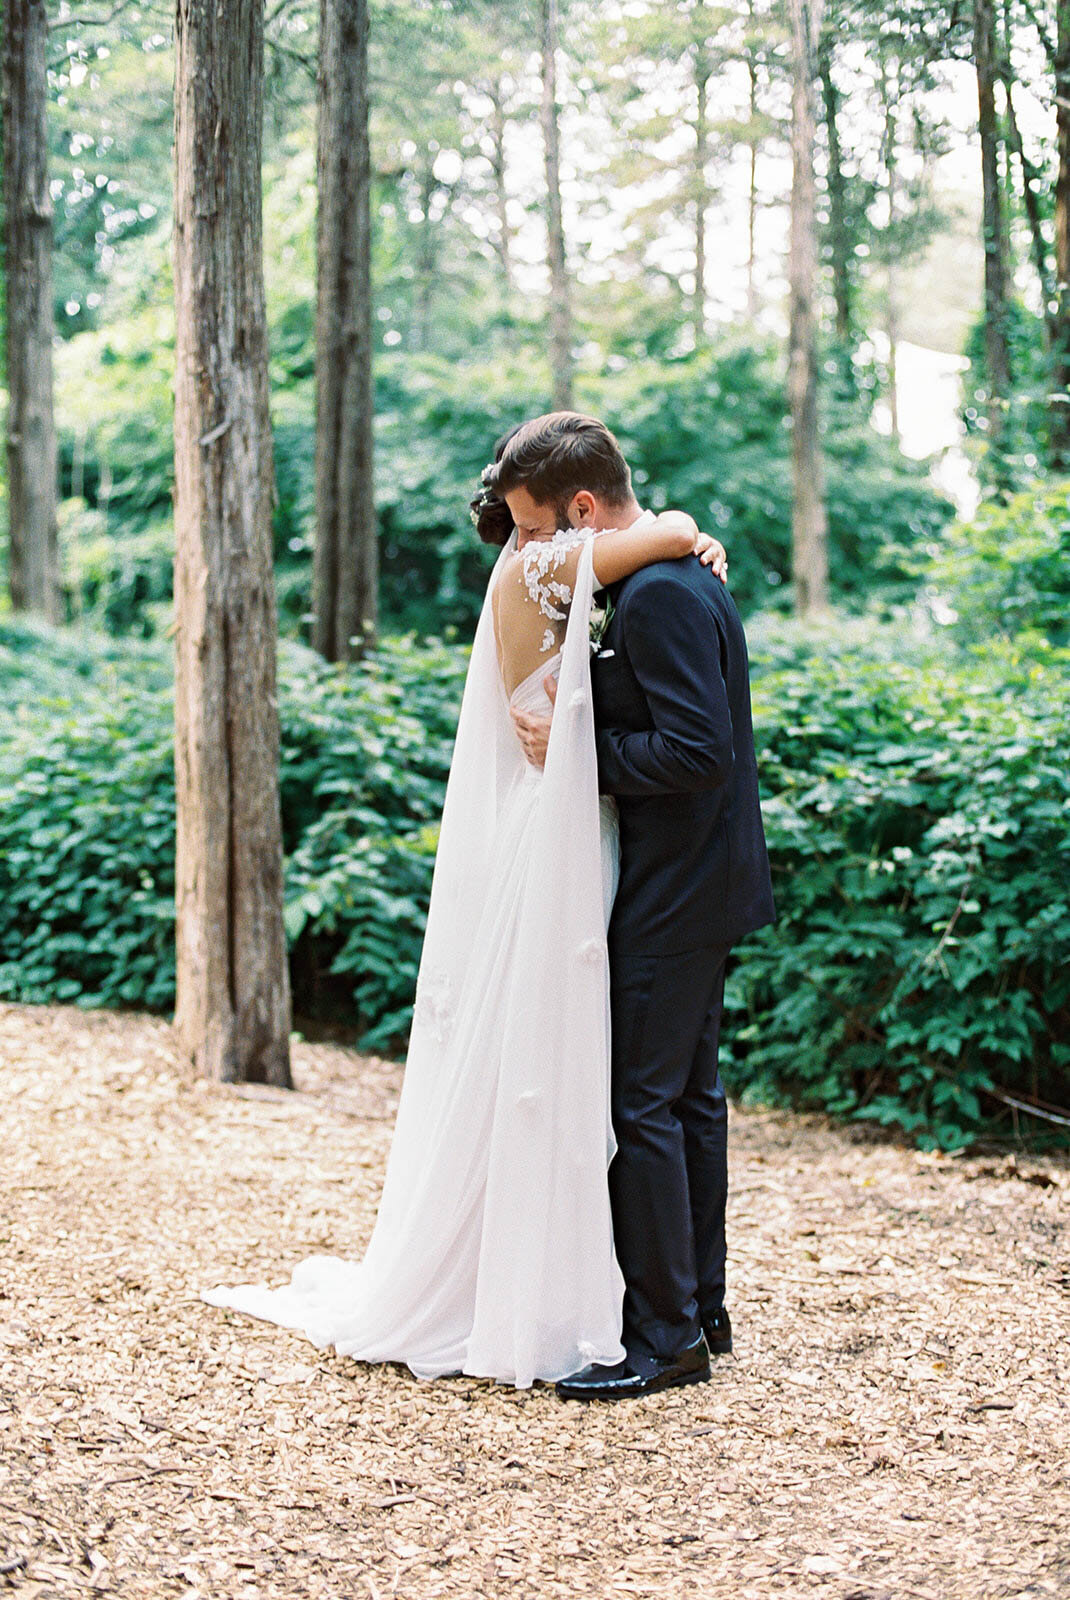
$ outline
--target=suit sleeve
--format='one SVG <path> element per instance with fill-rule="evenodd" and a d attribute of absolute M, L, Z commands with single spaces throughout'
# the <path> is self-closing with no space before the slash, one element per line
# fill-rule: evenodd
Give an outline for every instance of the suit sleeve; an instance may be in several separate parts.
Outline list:
<path fill-rule="evenodd" d="M 628 659 L 648 702 L 654 729 L 630 733 L 603 726 L 596 731 L 600 791 L 630 797 L 709 790 L 727 783 L 733 767 L 733 729 L 721 659 L 722 635 L 715 615 L 689 586 L 672 581 L 646 585 L 627 595 L 622 614 Z"/>

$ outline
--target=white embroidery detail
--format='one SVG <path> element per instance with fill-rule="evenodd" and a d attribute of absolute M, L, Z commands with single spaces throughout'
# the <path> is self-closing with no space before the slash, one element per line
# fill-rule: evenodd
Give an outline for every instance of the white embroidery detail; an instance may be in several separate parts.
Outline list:
<path fill-rule="evenodd" d="M 569 709 L 575 711 L 583 707 L 586 703 L 586 695 L 583 689 L 577 688 L 573 693 L 569 701 Z"/>
<path fill-rule="evenodd" d="M 552 648 L 556 642 L 556 636 L 552 628 L 548 628 L 545 630 L 540 648 L 540 653 L 544 653 Z"/>
<path fill-rule="evenodd" d="M 440 1044 L 445 1044 L 452 1026 L 454 1007 L 453 986 L 447 974 L 438 971 L 418 980 L 414 1006 L 414 1020 L 432 1031 Z"/>
<path fill-rule="evenodd" d="M 565 621 L 567 611 L 558 608 L 554 601 L 567 608 L 572 598 L 572 587 L 550 575 L 558 571 L 568 553 L 594 535 L 595 530 L 589 529 L 558 530 L 549 540 L 534 540 L 526 545 L 521 553 L 524 581 L 530 598 L 536 603 L 543 614 L 554 621 Z"/>

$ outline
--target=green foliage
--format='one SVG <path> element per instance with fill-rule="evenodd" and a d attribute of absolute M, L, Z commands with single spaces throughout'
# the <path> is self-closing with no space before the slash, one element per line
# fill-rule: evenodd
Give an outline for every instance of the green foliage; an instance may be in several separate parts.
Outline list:
<path fill-rule="evenodd" d="M 520 419 L 546 410 L 549 370 L 522 362 L 474 368 L 431 356 L 416 358 L 390 355 L 377 363 L 376 398 L 377 503 L 380 519 L 381 599 L 384 614 L 408 627 L 439 632 L 448 625 L 472 632 L 495 551 L 479 543 L 469 518 L 468 505 L 499 436 Z"/>
<path fill-rule="evenodd" d="M 136 645 L 20 621 L 0 625 L 0 693 L 11 712 L 0 725 L 0 997 L 167 1010 L 174 1001 L 173 901 L 175 832 L 170 648 L 159 644 Z M 295 1007 L 300 1014 L 339 1015 L 363 1025 L 368 1046 L 396 1045 L 407 1031 L 442 802 L 466 661 L 464 650 L 396 638 L 356 672 L 327 666 L 308 649 L 284 642 L 280 661 L 281 779 L 286 877 L 285 921 L 293 962 Z"/>
<path fill-rule="evenodd" d="M 580 379 L 576 404 L 601 416 L 615 429 L 633 469 L 638 497 L 656 507 L 681 506 L 730 547 L 735 594 L 746 611 L 790 605 L 791 489 L 790 442 L 781 355 L 774 345 L 727 341 L 678 360 L 612 358 Z M 475 539 L 466 507 L 497 439 L 512 424 L 545 408 L 550 379 L 544 362 L 521 358 L 474 363 L 383 351 L 375 361 L 375 436 L 382 609 L 386 629 L 471 633 L 493 554 Z M 171 581 L 171 324 L 157 312 L 124 322 L 122 337 L 87 332 L 62 351 L 65 429 L 60 433 L 64 481 L 83 496 L 65 507 L 63 528 L 70 611 L 114 632 L 148 635 L 166 623 Z M 903 556 L 938 536 L 952 512 L 927 481 L 927 465 L 905 458 L 865 420 L 869 398 L 828 400 L 825 431 L 830 525 L 830 574 L 833 597 L 855 609 L 872 599 L 899 600 L 913 587 Z M 275 548 L 280 625 L 291 637 L 308 641 L 314 528 L 314 448 L 310 318 L 304 302 L 280 309 L 273 337 L 273 422 L 276 487 Z"/>
<path fill-rule="evenodd" d="M 730 342 L 674 363 L 636 362 L 589 385 L 595 409 L 615 430 L 636 476 L 638 497 L 656 508 L 679 505 L 724 541 L 730 553 L 734 593 L 745 612 L 790 605 L 792 499 L 789 418 L 780 353 L 773 344 Z M 835 599 L 854 609 L 874 599 L 899 600 L 912 588 L 900 553 L 932 540 L 948 521 L 952 510 L 927 481 L 927 466 L 905 457 L 865 421 L 866 401 L 828 400 L 824 436 L 828 500 L 830 590 Z"/>
<path fill-rule="evenodd" d="M 403 1039 L 408 1030 L 445 786 L 468 654 L 459 648 L 392 638 L 356 671 L 327 667 L 311 652 L 291 645 L 284 653 L 280 683 L 282 742 L 281 789 L 287 862 L 285 920 L 293 960 L 295 1005 L 311 1013 L 360 1020 L 365 1047 L 382 1049 Z"/>
<path fill-rule="evenodd" d="M 637 497 L 656 509 L 678 505 L 723 539 L 731 553 L 734 590 L 744 610 L 790 604 L 791 492 L 788 417 L 779 353 L 774 346 L 730 341 L 677 360 L 617 360 L 580 377 L 576 405 L 603 417 L 617 434 L 633 470 Z M 389 625 L 471 633 L 493 553 L 474 540 L 466 506 L 498 436 L 515 422 L 544 409 L 548 375 L 526 362 L 474 368 L 435 357 L 389 356 L 377 362 L 377 500 L 381 530 L 382 608 Z M 834 597 L 856 608 L 875 598 L 899 602 L 914 586 L 902 556 L 932 541 L 950 519 L 951 506 L 932 491 L 925 464 L 908 460 L 865 422 L 865 402 L 829 402 L 825 440 L 829 491 L 831 584 Z"/>
<path fill-rule="evenodd" d="M 104 331 L 88 330 L 56 347 L 58 441 L 60 461 L 60 538 L 67 616 L 83 618 L 117 636 L 132 633 L 147 637 L 166 624 L 172 589 L 173 534 L 171 529 L 173 469 L 172 416 L 173 314 L 155 307 L 131 316 Z"/>
<path fill-rule="evenodd" d="M 79 660 L 67 639 L 40 626 L 10 624 L 0 629 L 0 688 L 11 713 L 0 727 L 0 995 L 27 1001 L 74 1001 L 85 1006 L 169 1007 L 173 999 L 174 796 L 169 693 L 160 663 L 149 661 L 143 684 L 137 671 L 144 659 L 131 646 L 114 655 L 92 643 Z"/>
<path fill-rule="evenodd" d="M 971 521 L 956 524 L 936 548 L 926 571 L 933 601 L 939 605 L 938 615 L 950 614 L 956 636 L 969 643 L 985 646 L 996 640 L 1010 640 L 1027 634 L 1032 645 L 1067 646 L 1070 642 L 1070 480 L 1024 490 L 1006 503 L 986 501 Z"/>
<path fill-rule="evenodd" d="M 1030 487 L 1051 456 L 1051 423 L 1052 363 L 1043 317 L 1027 308 L 1015 297 L 1006 306 L 1005 327 L 1012 382 L 1011 391 L 1002 403 L 999 436 L 993 439 L 987 413 L 990 402 L 985 350 L 985 319 L 981 315 L 969 326 L 964 352 L 971 363 L 963 377 L 964 396 L 961 414 L 979 480 L 986 493 L 1005 497 Z"/>
<path fill-rule="evenodd" d="M 166 255 L 172 189 L 168 158 L 173 134 L 173 49 L 156 16 L 130 8 L 111 15 L 105 37 L 89 18 L 66 17 L 49 57 L 49 183 L 53 207 L 53 293 L 57 334 L 62 341 L 115 315 L 118 299 L 132 307 L 148 293 L 158 293 L 153 277 L 131 273 L 131 263 L 144 258 L 140 247 L 153 236 L 157 254 Z M 125 260 L 116 272 L 116 254 L 121 250 Z"/>
<path fill-rule="evenodd" d="M 902 1126 L 927 1147 L 956 1148 L 970 1143 L 999 1106 L 986 1092 L 998 1087 L 1065 1104 L 1070 1061 L 1070 720 L 1058 670 L 1008 655 L 985 665 L 936 651 L 890 654 L 814 638 L 796 663 L 767 665 L 756 652 L 754 700 L 765 817 L 779 921 L 743 945 L 730 999 L 736 1015 L 728 1080 L 758 1096 Z"/>
<path fill-rule="evenodd" d="M 724 1075 L 735 1092 L 901 1127 L 924 1146 L 963 1147 L 995 1123 L 998 1089 L 1065 1105 L 1070 1071 L 1070 720 L 1055 655 L 1046 661 L 1005 646 L 985 660 L 860 619 L 812 632 L 768 614 L 751 625 L 756 737 L 780 920 L 741 944 L 728 995 Z M 0 693 L 12 711 L 0 728 L 0 997 L 169 1009 L 173 1002 L 173 785 L 169 651 L 158 642 L 119 642 L 20 622 L 0 625 Z M 297 1015 L 356 1025 L 367 1048 L 400 1050 L 407 1032 L 455 721 L 468 656 L 464 647 L 395 638 L 358 669 L 329 668 L 303 647 L 285 641 L 280 655 L 281 779 L 286 867 L 285 914 Z"/>

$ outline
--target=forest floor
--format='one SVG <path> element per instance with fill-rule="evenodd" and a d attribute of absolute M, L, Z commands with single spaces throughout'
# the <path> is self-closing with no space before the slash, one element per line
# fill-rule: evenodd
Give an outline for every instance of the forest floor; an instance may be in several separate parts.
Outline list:
<path fill-rule="evenodd" d="M 349 1600 L 447 1596 L 726 1597 L 820 1596 L 829 1600 L 981 1600 L 1070 1594 L 1070 1243 L 1070 1159 L 926 1155 L 816 1117 L 730 1108 L 729 1296 L 736 1351 L 715 1361 L 711 1382 L 612 1407 L 564 1405 L 544 1386 L 521 1392 L 462 1377 L 422 1384 L 401 1367 L 371 1367 L 318 1350 L 301 1336 L 202 1303 L 197 1290 L 220 1281 L 285 1280 L 294 1261 L 315 1250 L 359 1257 L 370 1230 L 400 1082 L 399 1068 L 330 1044 L 295 1045 L 295 1092 L 197 1082 L 178 1058 L 163 1019 L 0 1004 L 0 1590 L 22 1596 Z"/>

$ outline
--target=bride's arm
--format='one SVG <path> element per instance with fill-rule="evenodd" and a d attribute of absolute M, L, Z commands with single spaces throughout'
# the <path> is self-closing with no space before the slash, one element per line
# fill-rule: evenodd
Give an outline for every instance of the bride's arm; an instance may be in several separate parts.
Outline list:
<path fill-rule="evenodd" d="M 693 530 L 693 548 L 691 553 L 700 558 L 702 564 L 711 567 L 715 576 L 720 577 L 727 585 L 727 551 L 721 542 L 710 535 L 699 530 L 693 519 L 686 513 L 671 510 L 660 514 L 659 522 L 672 518 Z"/>
<path fill-rule="evenodd" d="M 699 531 L 694 519 L 684 512 L 671 510 L 662 513 L 651 522 L 635 527 L 600 531 L 595 535 L 592 550 L 592 564 L 596 583 L 601 586 L 617 581 L 656 561 L 681 558 L 693 552 Z"/>
<path fill-rule="evenodd" d="M 693 518 L 683 512 L 670 510 L 639 526 L 595 531 L 589 529 L 561 530 L 550 539 L 529 541 L 519 554 L 519 564 L 529 593 L 548 615 L 559 614 L 554 600 L 569 604 L 583 544 L 593 538 L 592 563 L 596 586 L 603 587 L 658 561 L 699 554 L 706 564 L 724 560 L 723 547 L 700 532 Z"/>

